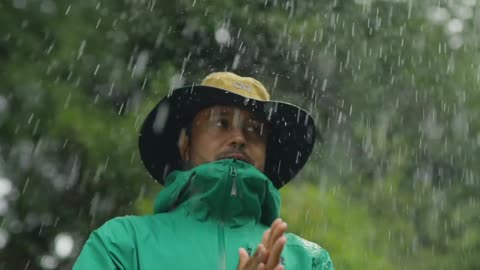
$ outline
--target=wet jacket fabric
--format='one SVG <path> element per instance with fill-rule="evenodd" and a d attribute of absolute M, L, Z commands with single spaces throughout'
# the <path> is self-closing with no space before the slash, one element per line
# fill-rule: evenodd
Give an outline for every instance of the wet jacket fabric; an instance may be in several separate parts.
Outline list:
<path fill-rule="evenodd" d="M 242 246 L 249 254 L 253 254 L 260 241 L 264 232 L 279 214 L 280 198 L 279 193 L 266 176 L 249 164 L 231 159 L 225 159 L 201 165 L 187 171 L 174 171 L 167 176 L 165 188 L 158 195 L 155 204 L 155 214 L 146 216 L 130 216 L 114 218 L 93 232 L 85 244 L 74 266 L 75 270 L 118 269 L 141 270 L 166 269 L 235 270 L 239 261 L 238 250 Z M 282 262 L 287 270 L 317 269 L 328 270 L 334 269 L 328 253 L 316 244 L 305 240 L 291 233 L 287 233 L 287 242 L 282 254 Z"/>

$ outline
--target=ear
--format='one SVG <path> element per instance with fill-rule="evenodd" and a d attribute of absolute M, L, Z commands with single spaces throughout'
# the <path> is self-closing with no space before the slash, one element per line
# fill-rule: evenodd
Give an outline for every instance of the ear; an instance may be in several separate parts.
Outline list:
<path fill-rule="evenodd" d="M 180 154 L 181 157 L 183 161 L 187 161 L 190 160 L 189 151 L 190 150 L 189 139 L 186 133 L 186 129 L 184 128 L 183 128 L 180 133 L 178 141 L 178 147 Z"/>

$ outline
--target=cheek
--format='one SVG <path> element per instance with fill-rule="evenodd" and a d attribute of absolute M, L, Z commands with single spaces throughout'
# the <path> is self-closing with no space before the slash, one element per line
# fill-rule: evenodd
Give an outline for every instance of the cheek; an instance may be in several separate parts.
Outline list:
<path fill-rule="evenodd" d="M 213 139 L 209 136 L 208 136 L 202 135 L 204 136 L 199 136 L 193 141 L 192 142 L 192 150 L 191 154 L 193 160 L 196 160 L 204 162 L 208 161 L 212 161 L 216 158 L 217 152 L 219 148 L 218 144 L 218 140 Z"/>
<path fill-rule="evenodd" d="M 262 170 L 263 171 L 266 159 L 266 147 L 263 143 L 262 145 L 256 145 L 252 150 L 252 157 L 255 161 L 256 165 L 256 167 Z"/>

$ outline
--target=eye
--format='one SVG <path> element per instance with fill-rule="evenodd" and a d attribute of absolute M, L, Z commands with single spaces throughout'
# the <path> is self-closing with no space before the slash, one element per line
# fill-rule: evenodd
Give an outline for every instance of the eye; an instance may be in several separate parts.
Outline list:
<path fill-rule="evenodd" d="M 228 119 L 224 118 L 219 118 L 215 120 L 215 126 L 219 128 L 227 128 L 229 127 L 229 123 Z"/>
<path fill-rule="evenodd" d="M 262 136 L 263 134 L 263 125 L 261 122 L 254 120 L 249 120 L 246 126 L 246 130 L 250 133 L 253 133 L 259 136 Z"/>

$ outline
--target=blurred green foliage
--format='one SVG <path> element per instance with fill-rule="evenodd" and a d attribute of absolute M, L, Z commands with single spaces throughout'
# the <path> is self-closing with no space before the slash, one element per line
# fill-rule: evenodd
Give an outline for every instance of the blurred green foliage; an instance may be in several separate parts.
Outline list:
<path fill-rule="evenodd" d="M 211 71 L 228 70 L 258 78 L 271 90 L 273 98 L 292 102 L 304 107 L 313 114 L 323 135 L 309 163 L 293 183 L 282 189 L 283 203 L 282 217 L 288 221 L 290 230 L 318 243 L 330 252 L 337 269 L 480 269 L 480 262 L 476 257 L 480 251 L 479 180 L 480 112 L 478 87 L 480 79 L 479 5 L 473 0 L 442 1 L 306 0 L 187 0 L 174 1 L 152 0 L 88 0 L 71 3 L 47 0 L 37 1 L 14 0 L 0 2 L 0 183 L 12 183 L 12 191 L 1 194 L 0 232 L 0 269 L 69 269 L 89 233 L 111 217 L 128 214 L 148 214 L 152 212 L 152 200 L 161 188 L 147 175 L 138 157 L 137 134 L 142 120 L 155 103 L 175 86 L 197 82 Z M 55 253 L 55 236 L 65 232 L 74 239 L 74 250 L 65 258 Z"/>

